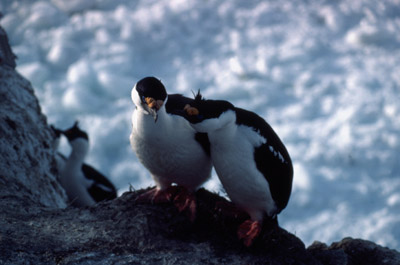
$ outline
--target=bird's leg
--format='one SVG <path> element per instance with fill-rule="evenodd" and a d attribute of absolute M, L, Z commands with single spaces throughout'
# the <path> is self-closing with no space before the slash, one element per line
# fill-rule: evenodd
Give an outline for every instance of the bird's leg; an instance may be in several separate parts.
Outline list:
<path fill-rule="evenodd" d="M 243 242 L 245 246 L 250 247 L 253 243 L 256 238 L 260 233 L 262 228 L 262 225 L 260 221 L 246 220 L 245 222 L 240 225 L 237 233 L 239 238 L 239 239 L 243 239 Z"/>
<path fill-rule="evenodd" d="M 156 204 L 167 203 L 171 201 L 173 196 L 176 192 L 176 188 L 173 186 L 171 186 L 165 189 L 160 189 L 156 187 L 140 195 L 136 198 L 136 201 L 142 203 L 152 203 Z"/>
<path fill-rule="evenodd" d="M 187 214 L 189 218 L 192 223 L 195 219 L 196 215 L 196 201 L 195 194 L 187 189 L 187 188 L 181 186 L 177 186 L 178 190 L 176 195 L 174 199 L 174 203 L 177 208 L 179 212 L 187 211 Z"/>

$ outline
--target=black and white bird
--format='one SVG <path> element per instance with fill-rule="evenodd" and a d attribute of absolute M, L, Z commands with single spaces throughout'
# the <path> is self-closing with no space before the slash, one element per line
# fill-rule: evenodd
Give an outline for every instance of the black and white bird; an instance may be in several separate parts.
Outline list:
<path fill-rule="evenodd" d="M 89 149 L 89 141 L 87 133 L 81 130 L 76 122 L 73 126 L 65 131 L 52 127 L 56 137 L 54 144 L 55 151 L 57 149 L 59 140 L 61 135 L 63 134 L 67 137 L 68 141 L 72 148 L 70 155 L 66 157 L 59 152 L 57 152 L 56 160 L 60 175 L 60 183 L 64 188 L 71 203 L 76 206 L 89 206 L 101 201 L 113 199 L 117 197 L 117 192 L 114 186 L 104 175 L 88 164 L 84 163 L 84 159 Z"/>
<path fill-rule="evenodd" d="M 210 144 L 212 162 L 222 184 L 232 202 L 239 208 L 248 213 L 251 219 L 241 224 L 238 230 L 238 238 L 243 239 L 246 246 L 250 246 L 261 231 L 263 221 L 266 217 L 277 222 L 277 215 L 287 206 L 292 189 L 293 171 L 291 159 L 284 145 L 272 128 L 264 119 L 252 112 L 234 107 L 230 102 L 219 100 L 204 100 L 199 92 L 195 98 L 194 102 L 185 106 L 185 117 L 196 131 L 208 134 Z"/>
<path fill-rule="evenodd" d="M 200 186 L 210 178 L 212 165 L 209 153 L 209 142 L 206 134 L 196 132 L 183 117 L 184 113 L 183 108 L 186 104 L 190 104 L 194 100 L 178 94 L 167 94 L 165 87 L 156 77 L 146 77 L 137 82 L 131 92 L 132 101 L 136 107 L 132 117 L 132 132 L 130 136 L 130 143 L 139 160 L 150 172 L 156 184 L 155 188 L 142 195 L 139 199 L 157 203 L 166 202 L 173 199 L 175 204 L 180 211 L 189 210 L 190 218 L 193 219 L 195 214 L 195 200 L 193 192 L 197 190 Z M 176 194 L 179 189 L 171 184 L 177 184 L 182 189 Z"/>

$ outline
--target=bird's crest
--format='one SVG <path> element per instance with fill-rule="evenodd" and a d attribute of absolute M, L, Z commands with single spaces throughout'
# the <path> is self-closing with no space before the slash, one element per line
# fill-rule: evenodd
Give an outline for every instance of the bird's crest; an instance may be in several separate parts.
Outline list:
<path fill-rule="evenodd" d="M 201 94 L 200 90 L 199 88 L 197 94 L 195 94 L 192 90 L 192 92 L 194 96 L 194 100 L 197 102 L 203 101 L 204 99 L 202 95 Z"/>
<path fill-rule="evenodd" d="M 70 128 L 63 131 L 64 134 L 70 141 L 74 139 L 79 137 L 84 138 L 88 140 L 88 136 L 86 132 L 80 129 L 78 125 L 80 123 L 77 121 L 75 121 L 74 125 Z"/>
<path fill-rule="evenodd" d="M 80 121 L 76 120 L 72 128 L 78 128 L 79 130 L 79 122 Z"/>

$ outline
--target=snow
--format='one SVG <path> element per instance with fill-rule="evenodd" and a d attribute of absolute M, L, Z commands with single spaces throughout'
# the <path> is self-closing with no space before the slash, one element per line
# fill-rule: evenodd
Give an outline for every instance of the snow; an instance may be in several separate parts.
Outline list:
<path fill-rule="evenodd" d="M 0 9 L 4 16 L 0 22 L 8 33 L 14 51 L 18 57 L 17 70 L 31 81 L 49 122 L 61 128 L 70 127 L 77 119 L 90 136 L 91 147 L 87 161 L 109 176 L 122 193 L 131 187 L 138 189 L 153 184 L 148 174 L 129 147 L 130 117 L 134 107 L 130 99 L 130 89 L 139 79 L 151 75 L 161 78 L 170 93 L 182 93 L 189 96 L 200 88 L 206 98 L 225 99 L 240 107 L 257 112 L 271 124 L 285 143 L 293 160 L 295 173 L 293 193 L 288 206 L 279 217 L 281 225 L 298 236 L 308 245 L 317 240 L 329 243 L 347 236 L 364 238 L 392 248 L 400 249 L 400 36 L 400 0 L 312 1 L 236 1 L 152 0 L 127 2 L 120 0 L 44 0 L 40 1 L 22 0 L 12 1 L 0 0 Z M 213 180 L 206 184 L 208 188 L 219 191 L 220 186 L 214 174 Z M 70 152 L 65 140 L 60 143 L 64 153 Z"/>

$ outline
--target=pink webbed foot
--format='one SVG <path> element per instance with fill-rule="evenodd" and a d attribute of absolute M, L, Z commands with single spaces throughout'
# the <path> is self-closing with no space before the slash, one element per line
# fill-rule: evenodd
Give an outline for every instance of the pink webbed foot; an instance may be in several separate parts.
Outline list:
<path fill-rule="evenodd" d="M 196 216 L 196 199 L 194 193 L 183 187 L 179 186 L 178 189 L 177 193 L 174 199 L 174 203 L 177 208 L 179 212 L 187 211 L 188 218 L 189 218 L 192 223 L 195 220 Z"/>
<path fill-rule="evenodd" d="M 143 203 L 152 203 L 156 204 L 167 203 L 171 201 L 173 196 L 176 191 L 172 186 L 164 190 L 160 190 L 159 188 L 154 188 L 140 195 L 136 198 L 136 202 Z"/>
<path fill-rule="evenodd" d="M 240 240 L 244 239 L 243 240 L 244 245 L 248 247 L 252 245 L 254 241 L 260 233 L 262 228 L 261 222 L 257 221 L 250 220 L 246 220 L 245 222 L 240 225 L 237 233 Z"/>

